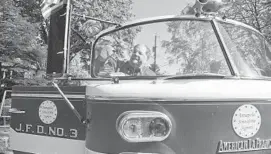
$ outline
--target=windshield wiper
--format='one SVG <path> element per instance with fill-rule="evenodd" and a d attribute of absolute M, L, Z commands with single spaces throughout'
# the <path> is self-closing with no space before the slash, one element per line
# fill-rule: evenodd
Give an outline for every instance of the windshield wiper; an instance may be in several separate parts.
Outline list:
<path fill-rule="evenodd" d="M 228 76 L 220 74 L 212 73 L 190 73 L 192 74 L 176 75 L 168 76 L 160 78 L 158 78 L 158 80 L 162 80 L 175 79 L 193 79 L 197 78 L 199 79 L 208 78 L 206 79 L 213 78 L 217 78 L 221 79 L 226 78 L 232 78 L 232 76 Z"/>

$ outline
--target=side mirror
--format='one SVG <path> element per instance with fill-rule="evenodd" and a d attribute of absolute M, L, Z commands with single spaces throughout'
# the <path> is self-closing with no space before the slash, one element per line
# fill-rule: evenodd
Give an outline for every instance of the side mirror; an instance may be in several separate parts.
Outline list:
<path fill-rule="evenodd" d="M 66 6 L 62 6 L 64 7 L 62 8 L 50 16 L 49 38 L 48 45 L 47 65 L 47 68 L 46 73 L 49 74 L 63 74 L 64 58 L 64 50 L 65 30 L 65 24 L 66 16 L 62 15 L 66 13 Z"/>

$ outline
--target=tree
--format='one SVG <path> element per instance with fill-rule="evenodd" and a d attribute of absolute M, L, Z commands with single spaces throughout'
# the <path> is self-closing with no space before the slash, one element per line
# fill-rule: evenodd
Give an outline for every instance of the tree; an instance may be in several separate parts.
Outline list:
<path fill-rule="evenodd" d="M 89 0 L 91 1 L 73 0 L 73 14 L 79 14 L 96 18 L 103 20 L 121 24 L 122 23 L 129 20 L 133 15 L 131 11 L 132 0 L 125 0 L 127 1 L 119 0 L 110 1 L 108 0 Z M 71 50 L 71 61 L 78 54 L 80 54 L 82 64 L 84 64 L 82 68 L 85 69 L 89 69 L 90 58 L 91 56 L 90 46 L 85 42 L 90 42 L 94 41 L 96 35 L 101 31 L 109 27 L 114 25 L 107 23 L 93 20 L 76 15 L 72 15 L 72 25 Z M 134 31 L 126 30 L 128 31 L 122 31 L 122 33 L 114 36 L 114 38 L 131 43 L 133 37 Z M 119 39 L 125 36 L 131 36 L 126 39 Z M 121 42 L 118 43 L 121 44 Z M 79 60 L 74 60 L 77 61 Z"/>
<path fill-rule="evenodd" d="M 1 0 L 0 12 L 0 16 L 2 20 L 0 24 L 0 29 L 4 29 L 4 31 L 0 31 L 0 53 L 1 57 L 0 60 L 8 64 L 9 67 L 17 71 L 23 72 L 30 69 L 37 70 L 45 68 L 46 62 L 47 44 L 48 20 L 44 20 L 41 14 L 41 10 L 40 5 L 42 0 Z M 73 9 L 73 13 L 89 16 L 118 23 L 121 23 L 130 19 L 133 15 L 131 12 L 131 7 L 132 1 L 130 0 L 125 1 L 121 0 L 112 1 L 104 0 L 91 0 L 87 1 L 79 0 L 72 0 Z M 96 34 L 97 34 L 102 30 L 113 25 L 106 23 L 100 22 L 80 17 L 73 14 L 72 19 L 71 27 L 73 30 L 71 33 L 71 52 L 70 61 L 79 53 L 81 61 L 84 64 L 82 69 L 90 69 L 88 68 L 90 57 L 90 45 L 85 43 L 94 40 Z"/>
<path fill-rule="evenodd" d="M 168 23 L 168 32 L 171 33 L 171 40 L 162 40 L 162 47 L 166 49 L 166 53 L 168 54 L 168 60 L 169 64 L 179 64 L 177 69 L 181 72 L 185 73 L 204 72 L 208 72 L 211 61 L 215 60 L 219 58 L 223 57 L 222 52 L 218 52 L 219 46 L 214 33 L 212 29 L 211 24 L 207 22 L 193 21 L 173 21 Z"/>
<path fill-rule="evenodd" d="M 0 16 L 3 20 L 0 24 L 0 28 L 5 30 L 0 32 L 0 50 L 1 60 L 8 63 L 8 67 L 12 68 L 17 71 L 24 71 L 30 69 L 36 70 L 41 68 L 45 69 L 47 44 L 48 20 L 44 20 L 41 14 L 41 10 L 40 5 L 42 0 L 14 0 L 10 1 L 6 0 L 0 2 Z M 131 8 L 132 0 L 125 1 L 119 0 L 114 1 L 94 0 L 87 1 L 77 0 L 72 0 L 73 8 L 73 13 L 89 16 L 119 23 L 126 21 L 132 17 Z M 86 44 L 86 41 L 89 42 L 94 40 L 95 35 L 99 33 L 102 30 L 113 25 L 106 23 L 86 19 L 72 14 L 72 21 L 71 26 L 73 30 L 71 33 L 71 60 L 75 57 L 77 53 L 80 53 L 81 58 L 81 62 L 88 66 L 90 58 L 90 45 Z M 83 67 L 83 69 L 90 69 L 87 67 Z"/>
<path fill-rule="evenodd" d="M 225 14 L 228 18 L 242 22 L 249 25 L 253 27 L 264 34 L 267 39 L 271 42 L 271 1 L 269 0 L 261 1 L 263 0 L 240 0 L 233 2 L 233 6 L 229 8 L 224 10 L 221 13 Z"/>
<path fill-rule="evenodd" d="M 41 39 L 38 34 L 39 30 L 39 23 L 33 23 L 29 22 L 30 18 L 26 16 L 24 17 L 21 12 L 22 8 L 18 6 L 13 1 L 5 0 L 1 1 L 1 10 L 3 10 L 2 20 L 0 24 L 0 56 L 1 56 L 0 60 L 7 64 L 7 68 L 8 67 L 16 72 L 25 72 L 30 70 L 37 71 L 42 70 L 45 66 L 46 51 L 46 47 L 41 43 Z"/>

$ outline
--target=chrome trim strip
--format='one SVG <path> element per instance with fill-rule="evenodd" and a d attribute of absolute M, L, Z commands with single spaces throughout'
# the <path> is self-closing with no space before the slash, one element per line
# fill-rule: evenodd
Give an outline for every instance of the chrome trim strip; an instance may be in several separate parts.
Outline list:
<path fill-rule="evenodd" d="M 90 149 L 85 148 L 85 154 L 104 154 L 106 153 L 102 153 L 90 150 Z M 135 152 L 122 152 L 119 154 L 158 154 L 156 153 L 149 153 Z"/>
<path fill-rule="evenodd" d="M 10 110 L 9 108 L 9 113 L 18 114 L 25 114 L 27 112 L 24 110 L 19 110 L 16 108 L 11 108 Z"/>
<path fill-rule="evenodd" d="M 12 93 L 12 97 L 27 97 L 40 98 L 42 97 L 45 98 L 43 97 L 48 98 L 61 98 L 63 97 L 59 94 L 34 94 L 18 93 Z M 85 95 L 67 95 L 69 94 L 65 95 L 68 97 L 66 98 L 72 98 L 81 99 L 85 99 Z"/>
<path fill-rule="evenodd" d="M 144 102 L 160 102 L 173 105 L 175 104 L 180 105 L 185 105 L 185 104 L 189 105 L 193 105 L 204 104 L 202 105 L 209 104 L 211 105 L 216 104 L 222 105 L 237 104 L 243 104 L 243 102 L 254 102 L 251 104 L 271 104 L 271 98 L 234 98 L 230 99 L 226 98 L 216 98 L 212 99 L 202 98 L 197 98 L 185 99 L 179 98 L 181 99 L 175 98 L 148 98 L 124 97 L 114 97 L 102 96 L 98 97 L 92 96 L 86 96 L 86 99 L 90 100 L 92 104 L 93 103 L 104 103 L 106 104 L 108 102 L 101 102 L 104 101 L 127 101 L 142 102 L 142 104 L 147 104 Z M 110 104 L 134 104 L 131 102 L 110 102 Z M 209 103 L 180 103 L 181 102 L 209 102 Z M 168 103 L 166 102 L 177 102 L 175 103 Z M 234 102 L 232 103 L 224 103 L 226 102 Z M 139 103 L 133 103 L 136 104 L 141 104 Z M 95 102 L 95 101 L 99 101 L 100 102 Z M 217 102 L 221 102 L 222 103 L 217 103 Z M 211 102 L 213 102 L 215 103 L 210 103 Z M 158 103 L 153 103 L 156 104 Z"/>

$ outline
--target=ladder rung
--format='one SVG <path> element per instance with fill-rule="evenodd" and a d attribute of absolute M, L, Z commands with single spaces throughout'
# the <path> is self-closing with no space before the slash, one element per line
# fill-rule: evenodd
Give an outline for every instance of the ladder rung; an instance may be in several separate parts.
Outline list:
<path fill-rule="evenodd" d="M 0 128 L 6 128 L 10 127 L 10 125 L 0 125 Z"/>
<path fill-rule="evenodd" d="M 10 118 L 12 116 L 0 116 L 0 118 Z"/>

